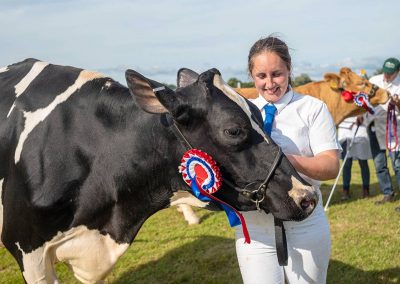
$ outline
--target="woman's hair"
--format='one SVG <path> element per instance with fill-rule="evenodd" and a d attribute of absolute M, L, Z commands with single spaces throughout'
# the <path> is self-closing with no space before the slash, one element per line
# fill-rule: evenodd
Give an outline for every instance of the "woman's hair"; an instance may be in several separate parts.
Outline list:
<path fill-rule="evenodd" d="M 265 38 L 262 38 L 253 44 L 249 52 L 248 59 L 248 71 L 251 77 L 253 66 L 253 57 L 261 53 L 266 52 L 274 52 L 285 62 L 286 66 L 291 74 L 292 67 L 291 62 L 291 58 L 287 44 L 278 38 L 274 36 L 269 36 Z M 291 79 L 289 77 L 289 84 L 291 83 Z"/>

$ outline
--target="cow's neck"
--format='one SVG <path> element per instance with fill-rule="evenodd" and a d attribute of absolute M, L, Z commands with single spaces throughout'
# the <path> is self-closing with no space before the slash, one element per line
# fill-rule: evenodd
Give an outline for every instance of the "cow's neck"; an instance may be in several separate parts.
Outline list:
<path fill-rule="evenodd" d="M 295 91 L 302 94 L 310 95 L 324 101 L 335 122 L 336 126 L 340 124 L 345 118 L 358 115 L 364 113 L 365 111 L 362 107 L 354 108 L 353 103 L 349 103 L 342 99 L 340 90 L 335 91 L 331 89 L 329 82 L 323 81 L 319 81 L 294 88 Z M 307 89 L 311 86 L 314 88 L 318 88 L 318 90 L 311 91 Z M 333 97 L 327 97 L 331 95 Z"/>
<path fill-rule="evenodd" d="M 98 206 L 91 208 L 85 208 L 86 212 L 91 209 L 90 214 L 82 214 L 87 218 L 78 223 L 83 225 L 90 224 L 89 228 L 101 228 L 100 230 L 111 235 L 117 242 L 126 243 L 132 242 L 144 222 L 153 214 L 169 206 L 173 191 L 184 188 L 184 184 L 182 178 L 178 172 L 178 167 L 181 156 L 177 155 L 184 150 L 173 135 L 162 123 L 159 115 L 152 115 L 145 113 L 141 113 L 140 118 L 136 118 L 124 132 L 119 134 L 118 143 L 111 146 L 116 149 L 122 149 L 122 153 L 114 156 L 115 164 L 109 169 L 116 171 L 105 176 L 112 176 L 114 180 L 102 182 L 100 174 L 93 171 L 90 186 L 95 187 L 95 183 L 99 183 L 99 188 L 103 183 L 108 184 L 115 188 L 110 188 L 110 201 L 105 206 L 110 208 L 103 209 Z M 134 153 L 129 145 L 135 145 Z M 115 227 L 115 222 L 121 224 Z M 123 159 L 128 156 L 128 161 Z M 94 218 L 97 222 L 93 223 Z M 105 168 L 100 166 L 97 168 Z M 118 230 L 113 229 L 118 227 Z"/>

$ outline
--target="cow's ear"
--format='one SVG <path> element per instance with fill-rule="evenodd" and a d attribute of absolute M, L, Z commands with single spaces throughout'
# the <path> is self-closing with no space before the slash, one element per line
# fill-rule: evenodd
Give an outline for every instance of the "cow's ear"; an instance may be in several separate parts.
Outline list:
<path fill-rule="evenodd" d="M 134 98 L 140 107 L 147 112 L 152 113 L 164 113 L 168 112 L 168 106 L 173 105 L 176 100 L 175 93 L 170 89 L 162 84 L 147 78 L 135 71 L 128 69 L 125 74 L 128 87 L 131 94 Z"/>
<path fill-rule="evenodd" d="M 326 73 L 324 76 L 324 80 L 329 83 L 331 88 L 334 90 L 338 90 L 340 87 L 340 78 L 337 74 L 333 73 Z"/>
<path fill-rule="evenodd" d="M 351 84 L 351 74 L 353 73 L 351 69 L 347 67 L 343 67 L 342 69 L 341 67 L 339 74 L 341 78 L 341 80 L 343 87 L 345 87 L 350 84 Z"/>
<path fill-rule="evenodd" d="M 187 68 L 182 68 L 178 71 L 177 76 L 177 86 L 178 88 L 185 87 L 192 84 L 198 80 L 199 74 L 194 71 Z"/>
<path fill-rule="evenodd" d="M 351 69 L 347 67 L 344 67 L 340 69 L 340 77 L 348 77 L 352 71 Z"/>

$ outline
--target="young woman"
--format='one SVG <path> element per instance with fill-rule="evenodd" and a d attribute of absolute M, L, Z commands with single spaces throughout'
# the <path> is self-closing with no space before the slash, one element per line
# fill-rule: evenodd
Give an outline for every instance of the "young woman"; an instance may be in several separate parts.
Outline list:
<path fill-rule="evenodd" d="M 321 101 L 310 96 L 304 96 L 293 92 L 290 86 L 291 60 L 287 45 L 280 39 L 271 36 L 257 41 L 250 50 L 248 58 L 248 69 L 259 95 L 253 102 L 260 110 L 265 120 L 266 115 L 265 106 L 272 105 L 276 108 L 270 136 L 280 146 L 295 168 L 309 183 L 318 188 L 321 180 L 326 180 L 335 178 L 339 170 L 339 154 L 340 146 L 337 140 L 335 125 L 326 105 Z M 243 212 L 251 237 L 251 244 L 245 244 L 241 229 L 236 231 L 236 251 L 242 276 L 244 283 L 285 283 L 285 278 L 290 283 L 325 283 L 330 254 L 330 234 L 328 222 L 323 210 L 321 193 L 319 193 L 319 203 L 311 216 L 301 222 L 285 221 L 284 226 L 286 231 L 288 251 L 288 265 L 284 267 L 279 266 L 276 251 L 274 229 L 274 219 L 272 215 L 257 211 Z"/>

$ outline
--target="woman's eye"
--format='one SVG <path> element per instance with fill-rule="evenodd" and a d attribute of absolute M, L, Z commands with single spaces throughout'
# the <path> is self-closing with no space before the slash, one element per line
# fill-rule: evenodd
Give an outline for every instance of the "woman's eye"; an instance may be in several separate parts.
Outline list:
<path fill-rule="evenodd" d="M 241 129 L 239 128 L 232 128 L 228 129 L 225 129 L 225 134 L 226 134 L 231 137 L 236 137 L 240 135 L 241 133 Z"/>

